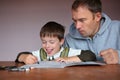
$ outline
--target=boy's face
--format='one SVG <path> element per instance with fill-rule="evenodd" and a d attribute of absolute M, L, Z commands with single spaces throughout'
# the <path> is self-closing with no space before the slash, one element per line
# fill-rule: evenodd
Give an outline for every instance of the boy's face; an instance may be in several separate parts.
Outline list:
<path fill-rule="evenodd" d="M 58 51 L 59 53 L 60 48 L 64 41 L 64 39 L 60 41 L 57 37 L 53 37 L 45 36 L 46 37 L 41 37 L 42 42 L 42 46 L 43 48 L 46 52 L 48 56 L 51 56 L 57 53 Z"/>

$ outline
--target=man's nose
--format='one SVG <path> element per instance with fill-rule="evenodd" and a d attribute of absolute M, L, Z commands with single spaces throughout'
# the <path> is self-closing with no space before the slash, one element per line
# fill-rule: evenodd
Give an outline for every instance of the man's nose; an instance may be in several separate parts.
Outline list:
<path fill-rule="evenodd" d="M 77 30 L 78 29 L 81 28 L 81 23 L 80 22 L 76 22 L 75 26 Z"/>

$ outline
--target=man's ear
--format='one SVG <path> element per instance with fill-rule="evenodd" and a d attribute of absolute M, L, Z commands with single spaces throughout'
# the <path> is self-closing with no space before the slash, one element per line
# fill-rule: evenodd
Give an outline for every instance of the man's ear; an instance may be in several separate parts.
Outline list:
<path fill-rule="evenodd" d="M 99 12 L 98 12 L 94 15 L 96 15 L 96 21 L 100 21 L 102 16 L 103 15 Z"/>

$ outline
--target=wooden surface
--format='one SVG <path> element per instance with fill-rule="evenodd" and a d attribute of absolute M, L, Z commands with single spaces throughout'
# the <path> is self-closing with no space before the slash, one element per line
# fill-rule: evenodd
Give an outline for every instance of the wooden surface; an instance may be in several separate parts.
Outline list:
<path fill-rule="evenodd" d="M 0 80 L 120 80 L 120 64 L 118 65 L 112 65 L 96 66 L 77 66 L 73 67 L 59 68 L 45 68 L 37 69 L 33 69 L 29 71 L 23 72 L 12 72 L 5 70 L 0 70 Z M 20 66 L 23 64 L 17 64 L 13 62 L 1 61 L 0 62 L 0 66 L 8 66 L 13 65 L 13 66 L 15 65 Z"/>

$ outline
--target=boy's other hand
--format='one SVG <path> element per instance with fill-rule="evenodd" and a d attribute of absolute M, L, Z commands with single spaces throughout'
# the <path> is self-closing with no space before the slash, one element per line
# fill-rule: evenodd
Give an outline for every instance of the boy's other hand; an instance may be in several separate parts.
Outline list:
<path fill-rule="evenodd" d="M 55 61 L 60 62 L 81 62 L 81 60 L 76 56 L 71 56 L 73 57 L 69 57 L 59 58 L 55 59 Z"/>

